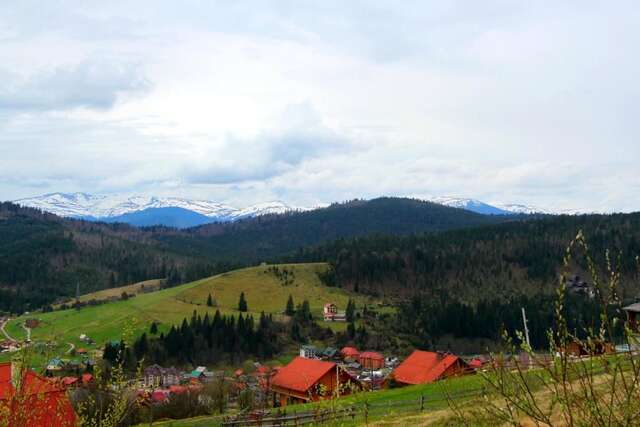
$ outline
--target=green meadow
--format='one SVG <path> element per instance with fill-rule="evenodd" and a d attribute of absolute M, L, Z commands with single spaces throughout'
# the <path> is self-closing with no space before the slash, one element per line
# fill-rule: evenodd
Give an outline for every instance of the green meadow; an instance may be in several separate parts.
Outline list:
<path fill-rule="evenodd" d="M 281 316 L 290 294 L 297 305 L 307 298 L 315 317 L 321 320 L 323 304 L 330 301 L 336 303 L 340 309 L 344 309 L 350 296 L 356 299 L 358 304 L 370 304 L 375 302 L 362 296 L 351 296 L 343 290 L 324 286 L 316 275 L 328 267 L 323 263 L 278 265 L 279 270 L 288 269 L 292 278 L 286 283 L 264 265 L 237 270 L 176 287 L 137 295 L 128 299 L 109 302 L 100 305 L 42 313 L 32 313 L 12 320 L 6 327 L 7 332 L 16 339 L 26 339 L 26 332 L 22 325 L 27 318 L 37 318 L 42 323 L 32 331 L 32 341 L 53 343 L 49 352 L 60 357 L 72 344 L 79 348 L 83 347 L 90 351 L 102 348 L 106 341 L 133 338 L 147 330 L 152 322 L 158 322 L 161 331 L 166 331 L 173 325 L 181 323 L 185 317 L 190 317 L 194 311 L 202 315 L 220 310 L 224 314 L 239 314 L 237 307 L 240 293 L 244 292 L 248 306 L 248 313 L 257 316 L 262 312 Z M 82 297 L 84 300 L 112 296 L 113 292 L 101 292 Z M 95 346 L 88 346 L 79 340 L 80 334 L 86 334 L 96 342 Z M 346 328 L 344 323 L 321 323 L 338 330 Z M 207 299 L 210 293 L 216 305 L 208 308 Z M 7 359 L 8 355 L 4 354 L 0 357 Z"/>

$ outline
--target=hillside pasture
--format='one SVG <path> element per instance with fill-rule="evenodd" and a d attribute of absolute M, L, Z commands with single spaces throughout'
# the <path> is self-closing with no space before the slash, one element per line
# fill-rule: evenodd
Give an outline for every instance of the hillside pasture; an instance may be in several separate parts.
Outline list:
<path fill-rule="evenodd" d="M 136 295 L 125 300 L 112 301 L 93 306 L 42 313 L 33 313 L 11 320 L 6 327 L 7 332 L 15 338 L 22 340 L 26 338 L 26 331 L 22 326 L 27 318 L 38 318 L 40 326 L 32 330 L 32 341 L 54 343 L 53 355 L 62 355 L 71 344 L 91 350 L 100 350 L 106 341 L 133 338 L 148 330 L 152 322 L 158 322 L 160 331 L 166 331 L 173 325 L 178 325 L 195 311 L 204 316 L 207 312 L 212 316 L 217 309 L 224 314 L 239 314 L 237 307 L 240 293 L 244 291 L 248 306 L 248 313 L 257 317 L 262 311 L 281 317 L 290 294 L 297 304 L 308 298 L 314 317 L 321 319 L 324 302 L 331 301 L 344 309 L 350 296 L 347 292 L 337 288 L 325 287 L 316 275 L 328 267 L 325 263 L 277 265 L 279 271 L 288 270 L 291 278 L 285 283 L 265 265 L 237 270 L 176 287 Z M 80 334 L 86 334 L 96 342 L 95 346 L 89 346 L 79 340 Z M 362 296 L 352 296 L 360 305 L 374 302 Z M 345 327 L 344 323 L 321 323 L 340 331 Z M 209 308 L 206 301 L 210 293 L 216 304 Z M 119 288 L 116 294 L 121 294 L 123 288 Z"/>

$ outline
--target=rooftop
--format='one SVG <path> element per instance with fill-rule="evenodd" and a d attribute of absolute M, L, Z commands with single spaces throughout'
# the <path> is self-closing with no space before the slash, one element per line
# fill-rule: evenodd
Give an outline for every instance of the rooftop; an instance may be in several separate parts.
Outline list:
<path fill-rule="evenodd" d="M 300 357 L 296 357 L 291 363 L 279 370 L 272 380 L 272 385 L 300 392 L 305 392 L 326 374 L 337 366 L 335 363 L 322 361 L 313 359 L 308 359 Z"/>

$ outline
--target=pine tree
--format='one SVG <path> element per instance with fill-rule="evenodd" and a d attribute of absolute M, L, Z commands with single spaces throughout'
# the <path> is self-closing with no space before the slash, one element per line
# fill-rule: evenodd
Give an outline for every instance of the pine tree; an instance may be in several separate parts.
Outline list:
<path fill-rule="evenodd" d="M 207 306 L 209 307 L 213 307 L 213 300 L 211 294 L 209 293 L 207 300 Z"/>
<path fill-rule="evenodd" d="M 291 294 L 289 297 L 286 305 L 285 314 L 289 316 L 293 316 L 295 313 L 294 302 Z"/>
<path fill-rule="evenodd" d="M 352 322 L 350 322 L 347 327 L 347 334 L 349 338 L 350 339 L 354 339 L 356 332 L 355 324 Z"/>
<path fill-rule="evenodd" d="M 150 334 L 155 335 L 158 333 L 158 326 L 156 322 L 152 322 L 150 329 Z"/>
<path fill-rule="evenodd" d="M 248 307 L 247 302 L 245 298 L 244 292 L 243 291 L 240 295 L 238 306 L 238 310 L 242 312 L 246 312 L 248 311 Z"/>
<path fill-rule="evenodd" d="M 355 302 L 350 299 L 349 299 L 346 310 L 346 318 L 347 322 L 351 322 L 352 323 L 355 319 L 355 308 L 356 310 Z"/>

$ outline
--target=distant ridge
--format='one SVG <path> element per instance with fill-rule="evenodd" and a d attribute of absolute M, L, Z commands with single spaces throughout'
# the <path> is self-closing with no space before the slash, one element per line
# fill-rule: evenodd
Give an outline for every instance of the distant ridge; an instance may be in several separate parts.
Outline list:
<path fill-rule="evenodd" d="M 280 201 L 271 201 L 240 208 L 218 202 L 174 197 L 136 196 L 126 195 L 96 195 L 77 192 L 79 193 L 52 193 L 34 197 L 15 200 L 14 203 L 27 207 L 31 207 L 65 217 L 107 222 L 122 222 L 137 226 L 162 225 L 183 228 L 218 222 L 233 222 L 238 220 L 272 214 L 281 214 L 294 211 L 309 211 L 313 208 L 294 207 Z M 445 196 L 417 197 L 417 199 L 485 215 L 498 215 L 502 216 L 520 214 L 551 213 L 544 210 L 520 204 L 489 204 L 476 199 Z"/>
<path fill-rule="evenodd" d="M 292 211 L 303 211 L 309 208 L 292 207 L 280 201 L 273 201 L 261 203 L 242 208 L 237 208 L 221 203 L 203 200 L 193 200 L 184 198 L 172 197 L 110 195 L 95 195 L 84 193 L 51 193 L 40 196 L 15 200 L 14 203 L 27 207 L 36 208 L 63 217 L 109 222 L 123 222 L 138 226 L 163 225 L 182 228 L 215 222 L 231 222 L 241 219 L 270 214 L 279 214 Z"/>

